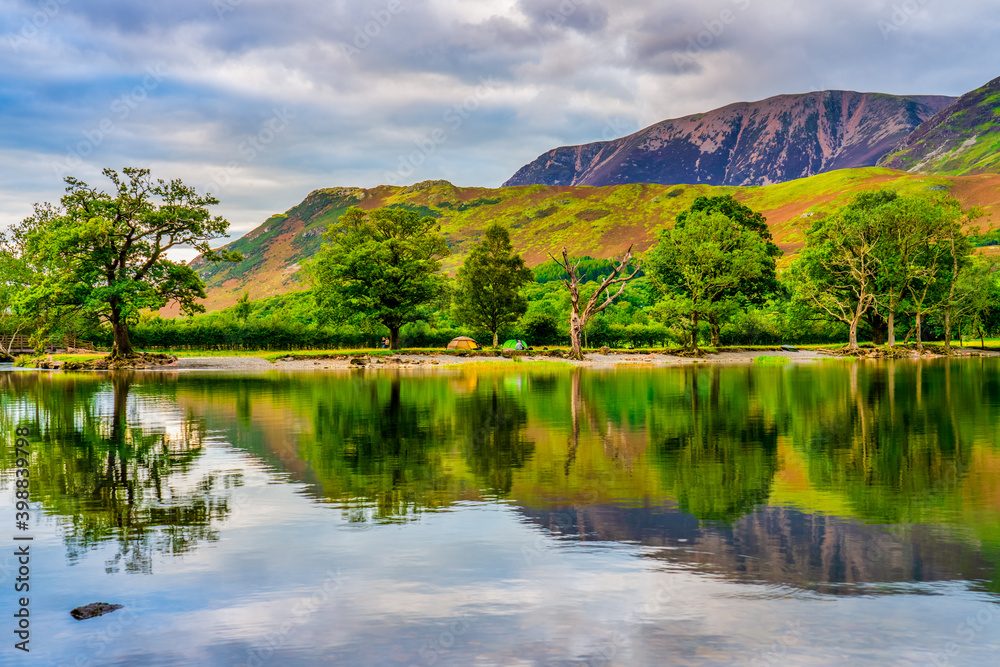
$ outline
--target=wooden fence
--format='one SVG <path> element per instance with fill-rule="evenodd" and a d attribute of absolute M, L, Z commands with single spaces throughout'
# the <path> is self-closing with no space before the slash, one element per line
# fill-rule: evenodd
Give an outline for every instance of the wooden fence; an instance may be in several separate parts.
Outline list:
<path fill-rule="evenodd" d="M 45 342 L 45 351 L 50 353 L 71 348 L 93 350 L 97 349 L 93 343 L 70 335 L 59 337 L 54 337 Z M 33 353 L 35 348 L 31 341 L 29 336 L 23 335 L 8 336 L 0 336 L 0 350 L 9 350 L 11 354 Z"/>

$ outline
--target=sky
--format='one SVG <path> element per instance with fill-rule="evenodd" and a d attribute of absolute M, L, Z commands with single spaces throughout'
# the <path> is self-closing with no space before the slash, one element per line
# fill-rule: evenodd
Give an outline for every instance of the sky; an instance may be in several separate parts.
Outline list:
<path fill-rule="evenodd" d="M 213 211 L 229 220 L 232 239 L 246 233 L 273 214 L 286 211 L 319 187 L 405 185 L 429 179 L 446 179 L 457 185 L 498 187 L 518 169 L 552 147 L 618 138 L 662 120 L 774 95 L 832 89 L 899 94 L 961 95 L 1000 75 L 1000 14 L 995 0 L 491 0 L 175 0 L 166 3 L 127 0 L 0 0 L 0 230 L 31 214 L 33 202 L 58 202 L 68 175 L 105 188 L 102 168 L 149 167 L 156 178 L 179 179 L 221 199 Z M 194 256 L 181 249 L 176 260 Z"/>

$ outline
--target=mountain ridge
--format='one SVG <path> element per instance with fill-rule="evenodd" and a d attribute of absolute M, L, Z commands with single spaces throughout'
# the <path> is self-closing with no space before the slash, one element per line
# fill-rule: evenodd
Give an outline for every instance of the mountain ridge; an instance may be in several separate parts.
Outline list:
<path fill-rule="evenodd" d="M 1000 76 L 981 87 L 967 93 L 920 125 L 890 153 L 879 161 L 880 166 L 920 173 L 942 173 L 958 175 L 984 173 L 997 173 L 1000 169 Z"/>
<path fill-rule="evenodd" d="M 755 102 L 736 102 L 708 112 L 664 120 L 619 139 L 551 149 L 517 171 L 502 187 L 533 184 L 554 185 L 613 185 L 631 183 L 741 185 L 767 185 L 843 168 L 875 166 L 877 160 L 901 143 L 914 129 L 959 98 L 947 96 L 925 95 L 900 96 L 877 93 L 831 90 L 774 96 Z"/>

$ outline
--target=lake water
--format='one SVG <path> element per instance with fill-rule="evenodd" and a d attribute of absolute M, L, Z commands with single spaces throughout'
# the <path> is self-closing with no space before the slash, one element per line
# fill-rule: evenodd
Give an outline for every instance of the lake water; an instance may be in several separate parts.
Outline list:
<path fill-rule="evenodd" d="M 613 371 L 542 369 L 282 373 L 158 372 L 122 374 L 0 373 L 2 476 L 0 587 L 4 621 L 0 663 L 52 665 L 992 665 L 1000 649 L 1000 359 L 877 363 L 828 361 L 779 367 L 620 368 Z M 18 605 L 16 547 L 30 543 L 30 655 L 14 649 Z M 17 529 L 15 509 L 16 428 L 29 428 L 31 502 L 27 529 Z M 69 610 L 95 601 L 125 605 L 99 618 L 75 621 Z"/>

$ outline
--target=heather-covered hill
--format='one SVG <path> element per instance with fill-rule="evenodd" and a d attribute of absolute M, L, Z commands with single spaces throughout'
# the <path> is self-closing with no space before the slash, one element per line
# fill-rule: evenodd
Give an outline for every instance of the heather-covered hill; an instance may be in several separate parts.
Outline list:
<path fill-rule="evenodd" d="M 619 139 L 552 149 L 517 171 L 503 186 L 538 184 L 600 186 L 633 183 L 739 185 L 762 185 L 783 182 L 839 169 L 872 166 L 926 120 L 956 100 L 949 96 L 902 96 L 844 91 L 820 91 L 803 94 L 777 96 L 753 103 L 739 102 L 702 114 L 666 120 Z"/>
<path fill-rule="evenodd" d="M 654 243 L 657 231 L 668 225 L 700 195 L 730 194 L 766 216 L 774 238 L 786 254 L 783 264 L 804 244 L 804 234 L 814 216 L 826 215 L 857 192 L 878 187 L 893 187 L 905 192 L 950 193 L 967 206 L 982 205 L 989 214 L 1000 205 L 1000 176 L 930 177 L 877 168 L 838 171 L 764 187 L 717 187 L 709 185 L 668 186 L 632 184 L 602 187 L 549 187 L 538 185 L 494 189 L 457 187 L 445 181 L 428 181 L 408 187 L 336 188 L 317 190 L 285 213 L 276 215 L 226 247 L 243 253 L 245 260 L 235 264 L 210 264 L 198 258 L 191 263 L 207 282 L 209 310 L 230 306 L 246 291 L 254 299 L 305 287 L 301 265 L 319 249 L 325 229 L 353 204 L 368 210 L 382 206 L 402 207 L 437 217 L 453 254 L 444 261 L 445 270 L 453 272 L 490 222 L 499 221 L 509 226 L 515 247 L 533 267 L 566 245 L 572 254 L 606 258 L 623 252 L 631 244 L 641 254 Z"/>
<path fill-rule="evenodd" d="M 955 174 L 1000 173 L 1000 76 L 980 88 L 968 93 L 921 125 L 894 151 L 878 163 L 891 168 L 917 172 Z"/>

